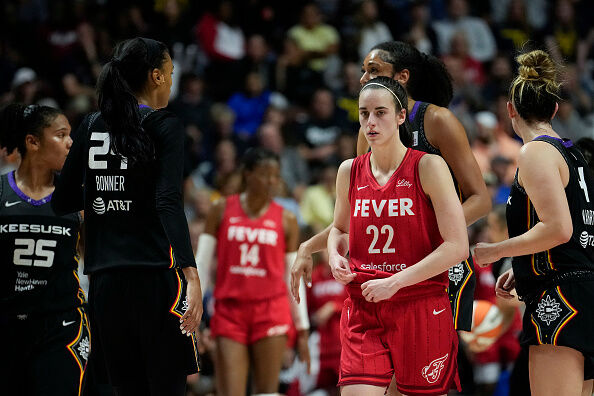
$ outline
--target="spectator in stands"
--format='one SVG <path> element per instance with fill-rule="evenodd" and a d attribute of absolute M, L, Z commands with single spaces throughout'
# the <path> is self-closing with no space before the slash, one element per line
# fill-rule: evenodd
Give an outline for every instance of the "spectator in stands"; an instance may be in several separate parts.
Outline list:
<path fill-rule="evenodd" d="M 302 120 L 298 120 L 294 126 L 296 135 L 299 142 L 299 147 L 300 153 L 314 171 L 320 168 L 323 163 L 336 154 L 336 140 L 341 133 L 348 130 L 347 118 L 344 111 L 336 107 L 333 94 L 328 88 L 319 88 L 312 97 L 308 115 Z"/>
<path fill-rule="evenodd" d="M 321 171 L 319 175 L 318 183 L 308 187 L 305 191 L 301 204 L 301 213 L 305 221 L 312 229 L 316 233 L 322 231 L 332 223 L 334 215 L 335 192 L 337 169 L 335 165 L 331 164 L 325 166 Z"/>
<path fill-rule="evenodd" d="M 254 34 L 249 37 L 247 41 L 245 57 L 241 61 L 240 65 L 241 69 L 241 74 L 244 76 L 251 72 L 257 73 L 260 77 L 265 90 L 273 90 L 275 87 L 275 74 L 276 62 L 265 37 L 259 34 Z"/>
<path fill-rule="evenodd" d="M 554 3 L 554 13 L 551 19 L 551 23 L 547 28 L 545 34 L 545 41 L 548 51 L 556 62 L 560 63 L 571 62 L 576 62 L 577 58 L 578 43 L 579 37 L 578 27 L 576 22 L 574 5 L 572 0 L 556 0 Z"/>
<path fill-rule="evenodd" d="M 234 93 L 227 102 L 228 106 L 232 109 L 235 114 L 234 133 L 238 140 L 247 146 L 250 146 L 254 144 L 256 132 L 260 125 L 270 103 L 270 91 L 264 89 L 262 78 L 259 73 L 254 71 L 248 73 L 245 77 L 244 90 Z"/>
<path fill-rule="evenodd" d="M 358 46 L 358 57 L 359 64 L 362 64 L 369 51 L 378 43 L 393 40 L 392 35 L 386 24 L 379 19 L 377 2 L 374 0 L 363 0 L 360 4 L 357 14 L 355 16 L 355 20 L 358 30 L 357 40 Z"/>
<path fill-rule="evenodd" d="M 534 30 L 529 23 L 526 12 L 526 6 L 524 0 L 510 0 L 505 19 L 496 25 L 495 32 L 498 50 L 509 54 L 522 49 L 525 44 L 530 40 L 536 39 Z"/>
<path fill-rule="evenodd" d="M 577 111 L 570 99 L 570 95 L 566 90 L 562 90 L 560 96 L 562 100 L 560 101 L 558 110 L 551 122 L 551 124 L 554 129 L 561 137 L 571 139 L 572 141 L 576 141 L 580 138 L 585 137 L 594 137 L 594 126 L 586 124 Z"/>
<path fill-rule="evenodd" d="M 476 86 L 482 86 L 485 82 L 486 78 L 482 63 L 473 58 L 469 52 L 469 41 L 464 31 L 459 31 L 452 34 L 450 45 L 450 52 L 444 55 L 444 63 L 447 63 L 447 60 L 451 58 L 456 58 L 460 60 L 463 74 L 463 78 L 466 84 L 470 84 Z"/>
<path fill-rule="evenodd" d="M 411 5 L 410 13 L 411 17 L 411 27 L 405 35 L 404 40 L 415 46 L 420 51 L 427 54 L 436 55 L 440 53 L 438 45 L 437 35 L 431 24 L 431 19 L 430 8 L 428 4 L 428 0 L 414 0 Z"/>
<path fill-rule="evenodd" d="M 358 130 L 360 126 L 359 121 L 358 96 L 361 85 L 359 80 L 360 78 L 360 64 L 353 62 L 348 62 L 343 65 L 342 82 L 342 87 L 336 94 L 336 103 L 338 107 L 346 112 L 349 124 L 349 130 L 352 131 Z"/>
<path fill-rule="evenodd" d="M 209 59 L 209 64 L 205 71 L 207 80 L 218 82 L 212 85 L 212 96 L 217 100 L 226 100 L 232 91 L 236 89 L 241 83 L 240 66 L 239 61 L 245 56 L 245 36 L 238 22 L 238 17 L 234 12 L 233 2 L 229 0 L 224 0 L 216 3 L 216 12 L 206 12 L 197 23 L 195 31 L 198 43 L 205 52 Z"/>
<path fill-rule="evenodd" d="M 275 74 L 276 89 L 284 93 L 288 100 L 298 107 L 306 108 L 316 88 L 323 85 L 323 78 L 322 74 L 313 70 L 307 66 L 306 56 L 305 51 L 299 47 L 296 40 L 288 36 L 284 41 L 283 50 L 279 56 L 277 62 Z"/>
<path fill-rule="evenodd" d="M 494 36 L 486 22 L 480 18 L 469 15 L 468 5 L 467 0 L 448 0 L 448 17 L 442 21 L 436 21 L 433 26 L 437 33 L 441 54 L 446 54 L 450 52 L 451 37 L 458 31 L 464 31 L 469 41 L 469 52 L 472 57 L 480 62 L 485 62 L 490 60 L 496 55 L 496 46 Z"/>
<path fill-rule="evenodd" d="M 290 195 L 300 201 L 304 191 L 309 184 L 310 178 L 309 170 L 306 162 L 299 154 L 298 150 L 294 147 L 286 146 L 284 140 L 280 126 L 271 122 L 263 124 L 260 128 L 258 136 L 260 146 L 266 148 L 279 156 L 280 160 L 280 164 L 281 178 L 285 183 Z"/>
<path fill-rule="evenodd" d="M 312 2 L 306 4 L 302 10 L 299 23 L 288 30 L 287 36 L 293 39 L 299 48 L 304 52 L 304 56 L 308 67 L 315 72 L 328 75 L 338 74 L 336 70 L 330 70 L 330 58 L 338 52 L 340 40 L 338 32 L 334 27 L 323 22 L 323 17 L 317 4 Z M 336 68 L 336 61 L 331 64 Z"/>

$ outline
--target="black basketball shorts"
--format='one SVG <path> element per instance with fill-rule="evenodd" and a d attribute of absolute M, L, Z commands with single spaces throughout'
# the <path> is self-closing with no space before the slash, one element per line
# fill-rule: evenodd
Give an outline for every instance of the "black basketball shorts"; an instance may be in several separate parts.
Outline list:
<path fill-rule="evenodd" d="M 585 361 L 584 379 L 594 379 L 594 280 L 588 281 L 578 281 L 549 288 L 542 293 L 539 299 L 526 305 L 526 309 L 523 318 L 523 327 L 520 341 L 523 346 L 548 344 L 569 347 L 579 351 L 584 355 Z"/>
<path fill-rule="evenodd" d="M 0 320 L 0 348 L 2 352 L 3 368 L 0 372 L 1 394 L 21 396 L 32 395 L 81 396 L 89 352 L 91 336 L 89 330 L 89 324 L 83 308 L 79 307 L 62 313 L 35 315 L 2 316 Z"/>
<path fill-rule="evenodd" d="M 198 372 L 198 352 L 195 335 L 188 336 L 181 333 L 179 320 L 186 309 L 185 281 L 181 270 L 162 268 L 139 267 L 111 269 L 91 274 L 89 294 L 90 317 L 93 333 L 93 344 L 90 358 L 96 382 L 107 383 L 116 386 L 139 380 L 149 382 L 169 376 L 175 378 Z M 102 374 L 108 378 L 100 378 Z"/>

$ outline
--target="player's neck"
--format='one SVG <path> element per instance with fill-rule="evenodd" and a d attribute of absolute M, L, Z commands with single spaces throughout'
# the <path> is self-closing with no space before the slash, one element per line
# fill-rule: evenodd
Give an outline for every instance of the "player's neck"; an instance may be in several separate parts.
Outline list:
<path fill-rule="evenodd" d="M 48 195 L 54 188 L 54 173 L 45 166 L 42 165 L 25 157 L 21 164 L 15 172 L 15 180 L 19 189 L 28 196 L 34 199 L 41 199 Z"/>
<path fill-rule="evenodd" d="M 370 161 L 372 166 L 372 171 L 377 171 L 383 174 L 391 174 L 396 170 L 402 161 L 406 153 L 407 149 L 399 140 L 394 140 L 394 141 L 386 145 L 373 148 Z"/>
<path fill-rule="evenodd" d="M 270 197 L 263 195 L 255 194 L 248 191 L 240 195 L 240 202 L 242 206 L 245 213 L 251 218 L 256 218 L 261 216 L 267 209 L 270 202 Z"/>
<path fill-rule="evenodd" d="M 535 139 L 536 137 L 544 135 L 555 137 L 559 137 L 557 133 L 553 129 L 550 123 L 542 122 L 537 122 L 528 124 L 523 120 L 519 120 L 515 126 L 518 134 L 525 144 Z"/>

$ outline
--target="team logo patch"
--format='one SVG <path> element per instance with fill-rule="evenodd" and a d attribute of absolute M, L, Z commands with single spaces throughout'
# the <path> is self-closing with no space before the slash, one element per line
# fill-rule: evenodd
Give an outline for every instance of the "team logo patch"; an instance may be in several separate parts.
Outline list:
<path fill-rule="evenodd" d="M 432 384 L 437 382 L 445 365 L 445 362 L 449 355 L 450 354 L 446 354 L 446 355 L 440 358 L 435 359 L 422 369 L 422 376 L 426 379 L 428 383 Z"/>
<path fill-rule="evenodd" d="M 538 317 L 541 321 L 546 322 L 547 326 L 550 326 L 551 322 L 553 322 L 559 318 L 562 311 L 560 305 L 555 298 L 551 298 L 551 296 L 547 294 L 546 298 L 542 299 L 538 304 L 536 312 Z"/>
<path fill-rule="evenodd" d="M 67 346 L 70 351 L 77 361 L 81 368 L 84 368 L 87 362 L 90 351 L 90 339 L 88 330 L 87 326 L 83 322 L 80 326 L 79 332 L 77 338 L 71 343 Z"/>
<path fill-rule="evenodd" d="M 543 295 L 531 315 L 531 319 L 538 333 L 538 337 L 541 343 L 546 344 L 556 344 L 558 335 L 563 327 L 579 312 L 572 306 L 562 294 L 559 285 L 553 289 L 547 290 Z"/>
<path fill-rule="evenodd" d="M 82 338 L 76 348 L 78 351 L 79 356 L 85 361 L 87 361 L 90 350 L 90 345 L 89 338 L 87 337 Z"/>
<path fill-rule="evenodd" d="M 455 284 L 457 286 L 460 281 L 464 278 L 464 265 L 463 263 L 459 263 L 448 269 L 448 276 L 449 280 Z"/>

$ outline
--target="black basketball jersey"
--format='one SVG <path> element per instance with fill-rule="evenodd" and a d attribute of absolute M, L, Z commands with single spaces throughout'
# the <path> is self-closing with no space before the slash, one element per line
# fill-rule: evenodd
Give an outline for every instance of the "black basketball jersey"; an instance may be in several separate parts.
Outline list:
<path fill-rule="evenodd" d="M 567 199 L 573 223 L 573 233 L 571 238 L 568 242 L 545 251 L 529 255 L 514 257 L 512 262 L 517 285 L 517 291 L 521 296 L 540 284 L 564 273 L 570 277 L 578 271 L 594 271 L 594 182 L 586 161 L 579 149 L 569 140 L 556 138 L 548 136 L 541 136 L 533 140 L 546 142 L 552 145 L 561 153 L 569 168 L 569 181 L 565 189 Z M 518 182 L 518 175 L 517 170 L 508 200 L 506 214 L 509 234 L 510 238 L 523 234 L 536 225 L 539 219 L 534 207 L 524 189 Z"/>
<path fill-rule="evenodd" d="M 64 216 L 57 216 L 50 206 L 51 195 L 38 201 L 27 196 L 17 187 L 13 172 L 0 176 L 0 312 L 8 314 L 32 314 L 65 311 L 83 304 L 86 299 L 80 287 L 77 273 L 78 259 L 76 249 L 79 236 L 80 217 L 77 213 Z"/>
<path fill-rule="evenodd" d="M 140 109 L 143 130 L 152 138 L 156 157 L 142 165 L 128 165 L 127 160 L 114 155 L 110 148 L 110 135 L 107 127 L 99 113 L 92 114 L 84 121 L 79 129 L 57 184 L 53 205 L 61 212 L 85 209 L 85 272 L 90 273 L 107 268 L 137 266 L 160 267 L 167 268 L 176 265 L 183 267 L 195 264 L 182 203 L 183 156 L 184 129 L 177 117 L 166 111 L 154 111 L 145 107 Z"/>
<path fill-rule="evenodd" d="M 424 128 L 424 118 L 426 111 L 430 104 L 431 103 L 416 101 L 408 117 L 409 123 L 412 133 L 412 148 L 431 154 L 442 156 L 440 151 L 435 147 L 430 144 L 426 136 Z M 462 203 L 463 199 L 463 196 L 458 184 L 453 174 L 450 169 L 457 194 Z"/>

